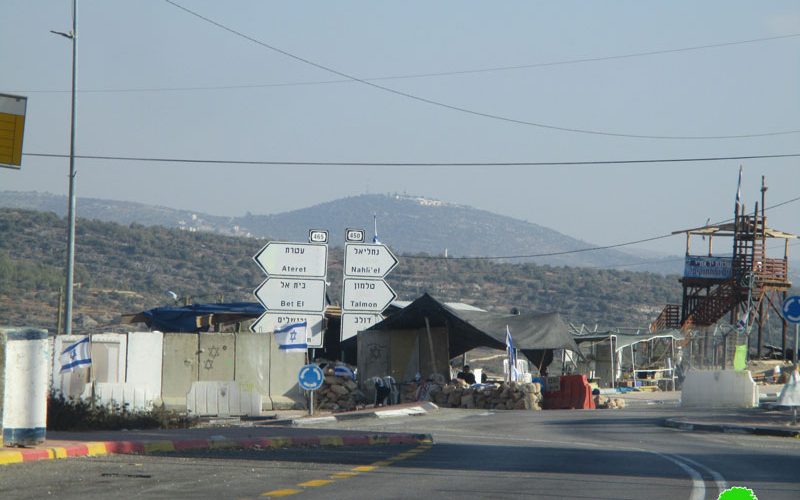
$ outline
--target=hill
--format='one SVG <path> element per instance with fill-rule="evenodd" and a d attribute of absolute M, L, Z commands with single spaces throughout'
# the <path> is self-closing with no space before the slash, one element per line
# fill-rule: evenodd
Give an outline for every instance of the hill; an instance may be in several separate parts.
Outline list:
<path fill-rule="evenodd" d="M 252 292 L 264 278 L 251 257 L 265 244 L 264 240 L 133 224 L 127 226 L 94 220 L 78 219 L 76 236 L 76 277 L 75 302 L 76 332 L 107 329 L 120 315 L 171 303 L 165 291 L 170 290 L 193 301 L 241 300 L 254 301 Z M 650 273 L 528 264 L 503 264 L 484 260 L 452 259 L 400 252 L 400 264 L 387 279 L 402 300 L 412 300 L 426 291 L 444 301 L 461 301 L 491 310 L 507 311 L 514 307 L 524 311 L 558 311 L 569 321 L 600 327 L 627 326 L 644 326 L 656 316 L 665 303 L 679 300 L 680 290 L 676 278 Z M 0 324 L 36 326 L 55 330 L 60 290 L 63 285 L 65 253 L 66 221 L 52 213 L 0 208 Z M 329 266 L 330 296 L 335 302 L 341 295 L 342 248 L 331 248 Z"/>
<path fill-rule="evenodd" d="M 77 202 L 77 215 L 127 225 L 132 223 L 230 235 L 304 242 L 309 228 L 329 229 L 333 245 L 343 242 L 344 230 L 350 227 L 365 228 L 372 234 L 373 214 L 377 217 L 380 238 L 398 252 L 456 256 L 493 256 L 536 255 L 567 252 L 589 248 L 595 245 L 565 235 L 547 227 L 469 207 L 430 199 L 395 194 L 391 195 L 363 195 L 345 198 L 293 211 L 270 215 L 247 214 L 240 217 L 225 217 L 128 202 L 83 198 Z M 671 258 L 644 258 L 616 250 L 600 250 L 530 258 L 514 259 L 512 261 L 556 265 L 606 267 L 635 265 L 640 270 L 667 273 L 680 271 L 681 262 Z M 65 197 L 41 193 L 6 192 L 0 192 L 0 207 L 48 211 L 64 216 L 67 204 Z"/>

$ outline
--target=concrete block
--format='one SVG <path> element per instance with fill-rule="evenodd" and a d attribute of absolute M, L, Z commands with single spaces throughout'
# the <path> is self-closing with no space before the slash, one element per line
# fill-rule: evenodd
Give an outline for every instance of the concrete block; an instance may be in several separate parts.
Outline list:
<path fill-rule="evenodd" d="M 682 387 L 681 405 L 685 407 L 698 408 L 749 408 L 759 406 L 759 391 L 749 371 L 719 370 L 691 370 L 687 374 Z"/>

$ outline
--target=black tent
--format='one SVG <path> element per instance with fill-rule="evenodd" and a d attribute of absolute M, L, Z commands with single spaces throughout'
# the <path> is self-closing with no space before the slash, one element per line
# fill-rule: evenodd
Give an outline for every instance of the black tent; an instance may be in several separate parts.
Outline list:
<path fill-rule="evenodd" d="M 451 359 L 477 347 L 488 347 L 502 350 L 506 348 L 506 326 L 510 330 L 515 347 L 537 366 L 547 366 L 552 359 L 552 350 L 561 348 L 579 351 L 567 324 L 562 319 L 558 313 L 530 314 L 501 314 L 472 309 L 462 309 L 445 305 L 426 293 L 405 307 L 364 332 L 378 331 L 426 328 L 426 319 L 431 327 L 446 327 L 448 332 L 449 355 Z"/>

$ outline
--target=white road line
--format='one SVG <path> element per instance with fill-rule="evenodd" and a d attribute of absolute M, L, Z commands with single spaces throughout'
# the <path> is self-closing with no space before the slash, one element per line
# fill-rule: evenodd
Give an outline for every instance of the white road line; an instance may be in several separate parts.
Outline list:
<path fill-rule="evenodd" d="M 691 500 L 705 500 L 705 483 L 701 475 L 697 471 L 678 459 L 668 455 L 652 451 L 650 453 L 655 454 L 667 460 L 672 462 L 682 468 L 692 478 L 692 492 L 689 498 Z"/>
<path fill-rule="evenodd" d="M 703 464 L 696 461 L 680 455 L 672 455 L 679 459 L 687 462 L 697 467 L 699 467 L 707 471 L 713 478 L 715 482 L 720 493 L 729 488 L 727 482 L 720 473 L 710 468 Z"/>

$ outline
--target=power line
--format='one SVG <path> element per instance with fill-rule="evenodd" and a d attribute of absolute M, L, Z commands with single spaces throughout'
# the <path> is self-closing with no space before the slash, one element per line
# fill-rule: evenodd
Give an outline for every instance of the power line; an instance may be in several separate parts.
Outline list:
<path fill-rule="evenodd" d="M 513 162 L 352 162 L 316 161 L 247 160 L 186 158 L 150 157 L 123 156 L 111 155 L 75 155 L 75 158 L 97 160 L 203 164 L 252 165 L 316 166 L 369 166 L 408 167 L 425 166 L 430 167 L 519 166 L 581 166 L 670 163 L 708 162 L 742 160 L 793 158 L 800 157 L 800 153 L 750 155 L 736 156 L 722 156 L 644 159 L 612 160 Z M 25 157 L 66 158 L 69 155 L 50 153 L 23 153 Z"/>
<path fill-rule="evenodd" d="M 294 54 L 252 37 L 185 7 L 171 0 L 164 1 L 189 14 L 232 34 L 273 51 L 303 63 L 376 89 L 427 104 L 475 116 L 517 124 L 565 132 L 593 135 L 641 139 L 666 140 L 711 140 L 751 138 L 795 134 L 800 133 L 800 130 L 775 131 L 762 133 L 706 136 L 678 136 L 656 135 L 622 133 L 562 126 L 511 118 L 448 104 L 386 87 L 354 76 Z"/>
<path fill-rule="evenodd" d="M 800 33 L 759 38 L 658 50 L 646 51 L 615 55 L 581 58 L 517 65 L 498 66 L 483 68 L 383 76 L 363 78 L 364 81 L 379 81 L 426 78 L 484 73 L 569 65 L 625 59 L 726 47 L 800 37 Z M 114 88 L 106 89 L 84 89 L 78 92 L 85 93 L 112 93 L 180 91 L 226 90 L 260 88 L 325 85 L 354 82 L 351 78 L 343 79 L 250 84 L 170 87 Z M 66 93 L 70 90 L 50 90 L 41 89 L 37 90 L 11 91 L 19 93 Z"/>

